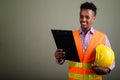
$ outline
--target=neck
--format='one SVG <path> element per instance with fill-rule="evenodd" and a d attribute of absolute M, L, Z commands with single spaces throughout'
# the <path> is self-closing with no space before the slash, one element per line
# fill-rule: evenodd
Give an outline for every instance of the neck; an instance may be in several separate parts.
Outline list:
<path fill-rule="evenodd" d="M 89 28 L 90 29 L 85 28 L 83 29 L 82 29 L 85 34 L 87 34 L 87 32 L 91 29 Z"/>

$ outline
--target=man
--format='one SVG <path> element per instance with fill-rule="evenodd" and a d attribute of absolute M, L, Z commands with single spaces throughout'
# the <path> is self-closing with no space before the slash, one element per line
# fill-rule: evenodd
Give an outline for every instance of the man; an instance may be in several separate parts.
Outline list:
<path fill-rule="evenodd" d="M 96 18 L 96 13 L 97 13 L 96 11 L 97 9 L 95 5 L 91 2 L 87 2 L 83 3 L 80 7 L 80 16 L 79 20 L 81 25 L 79 30 L 77 30 L 73 31 L 73 35 L 77 35 L 79 38 L 77 40 L 78 43 L 76 43 L 77 51 L 78 51 L 78 55 L 80 59 L 80 62 L 70 61 L 69 66 L 69 71 L 68 69 L 69 76 L 69 80 L 102 80 L 101 74 L 102 75 L 107 74 L 112 70 L 113 70 L 115 66 L 115 61 L 111 66 L 107 67 L 103 67 L 94 65 L 95 57 L 95 49 L 97 45 L 101 43 L 106 45 L 110 47 L 111 47 L 110 43 L 106 35 L 103 33 L 94 29 L 93 26 L 93 24 Z M 55 58 L 57 59 L 57 63 L 61 65 L 66 61 L 62 58 L 65 56 L 65 52 L 63 52 L 63 49 L 57 49 L 55 53 Z"/>

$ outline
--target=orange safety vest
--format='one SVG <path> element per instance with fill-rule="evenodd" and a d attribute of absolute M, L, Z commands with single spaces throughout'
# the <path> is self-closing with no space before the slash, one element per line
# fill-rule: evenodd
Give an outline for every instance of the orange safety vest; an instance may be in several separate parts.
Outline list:
<path fill-rule="evenodd" d="M 102 80 L 102 76 L 98 75 L 92 70 L 91 65 L 92 64 L 94 63 L 95 59 L 95 55 L 94 51 L 97 45 L 103 43 L 104 45 L 105 39 L 105 34 L 102 33 L 96 30 L 95 29 L 95 33 L 93 35 L 89 45 L 88 46 L 88 47 L 85 53 L 84 53 L 83 49 L 82 44 L 79 33 L 79 30 L 74 30 L 76 31 L 73 31 L 74 40 L 76 45 L 77 50 L 80 61 L 81 62 L 69 61 L 69 75 L 68 73 L 69 77 L 69 80 Z"/>

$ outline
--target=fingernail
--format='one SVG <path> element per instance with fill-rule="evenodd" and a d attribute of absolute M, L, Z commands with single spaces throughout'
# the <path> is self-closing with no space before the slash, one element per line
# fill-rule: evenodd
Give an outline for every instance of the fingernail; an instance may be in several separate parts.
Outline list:
<path fill-rule="evenodd" d="M 63 51 L 63 49 L 59 49 L 62 51 Z"/>
<path fill-rule="evenodd" d="M 65 54 L 65 52 L 62 53 Z"/>

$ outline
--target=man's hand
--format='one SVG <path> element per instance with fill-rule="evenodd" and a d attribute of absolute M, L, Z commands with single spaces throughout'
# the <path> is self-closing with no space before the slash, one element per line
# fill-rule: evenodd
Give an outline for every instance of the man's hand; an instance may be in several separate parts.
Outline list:
<path fill-rule="evenodd" d="M 65 60 L 64 61 L 65 53 L 64 51 L 63 53 L 63 49 L 57 49 L 55 52 L 55 58 L 58 60 L 59 64 L 63 64 Z"/>
<path fill-rule="evenodd" d="M 96 74 L 100 75 L 104 75 L 110 72 L 110 69 L 106 67 L 96 66 L 97 65 L 92 65 L 92 69 L 96 72 Z"/>
<path fill-rule="evenodd" d="M 55 57 L 56 59 L 60 59 L 65 57 L 65 52 L 63 52 L 63 49 L 57 49 L 55 53 Z"/>

